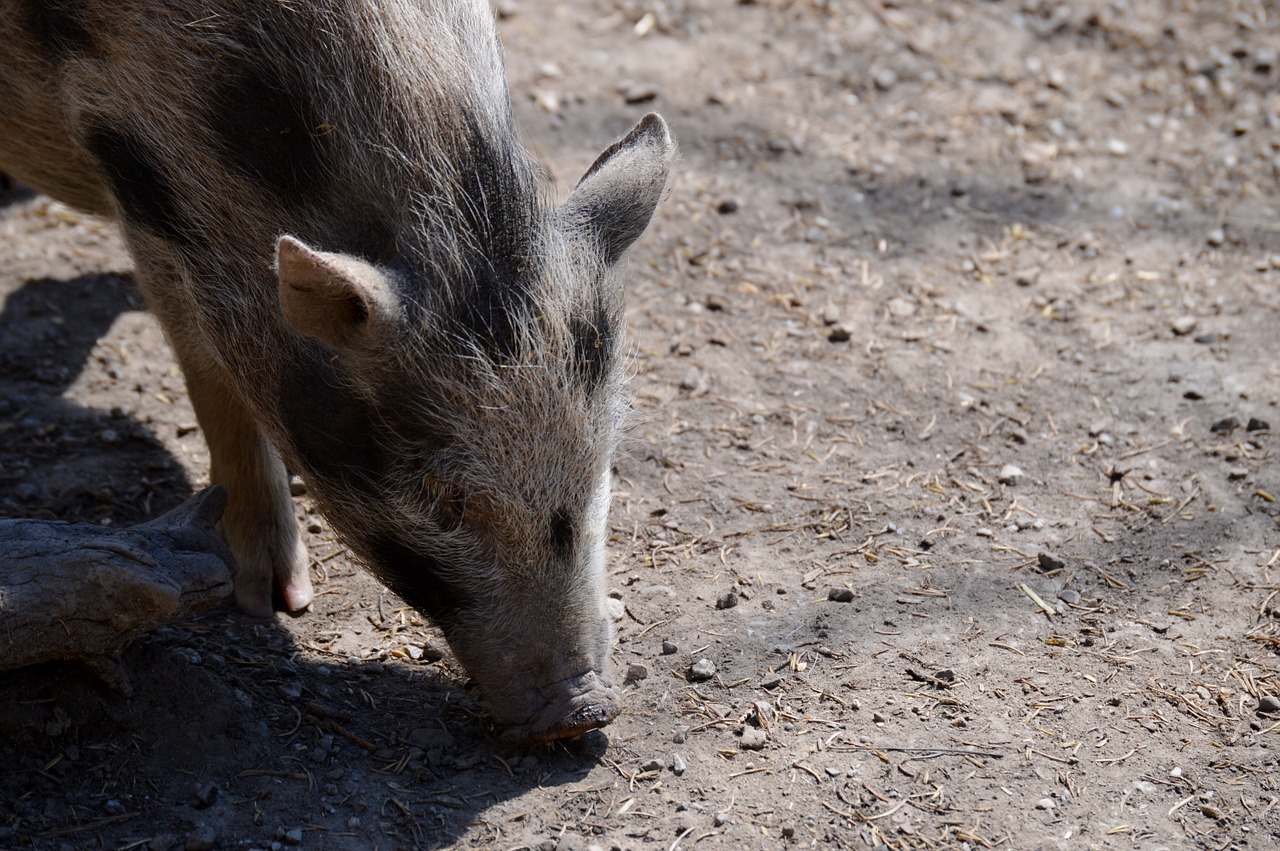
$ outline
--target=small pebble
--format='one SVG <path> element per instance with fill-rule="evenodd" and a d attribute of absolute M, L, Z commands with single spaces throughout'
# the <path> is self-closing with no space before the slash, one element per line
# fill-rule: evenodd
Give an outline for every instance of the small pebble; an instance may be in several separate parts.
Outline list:
<path fill-rule="evenodd" d="M 625 677 L 626 681 L 634 682 L 646 679 L 649 675 L 649 670 L 645 665 L 633 662 L 628 665 Z"/>
<path fill-rule="evenodd" d="M 1023 287 L 1029 287 L 1035 284 L 1040 276 L 1042 270 L 1038 267 L 1032 267 L 1015 271 L 1014 276 L 1014 280 L 1017 285 Z"/>
<path fill-rule="evenodd" d="M 686 762 L 680 753 L 676 752 L 672 754 L 671 764 L 672 772 L 677 776 L 681 776 L 687 769 Z"/>
<path fill-rule="evenodd" d="M 1110 154 L 1114 156 L 1121 157 L 1127 155 L 1129 151 L 1129 146 L 1122 140 L 1117 138 L 1113 138 L 1107 141 L 1107 149 Z"/>
<path fill-rule="evenodd" d="M 217 835 L 213 828 L 206 825 L 200 825 L 186 836 L 184 847 L 186 851 L 211 851 L 217 845 Z"/>
<path fill-rule="evenodd" d="M 760 684 L 761 687 L 765 689 L 771 689 L 779 686 L 782 682 L 782 676 L 776 673 L 770 673 L 762 677 Z"/>
<path fill-rule="evenodd" d="M 842 343 L 849 342 L 852 336 L 851 331 L 848 327 L 838 322 L 830 327 L 827 337 L 830 342 L 835 343 Z"/>
<path fill-rule="evenodd" d="M 1070 605 L 1074 605 L 1079 603 L 1081 599 L 1080 593 L 1074 589 L 1064 588 L 1057 595 L 1060 600 Z"/>
<path fill-rule="evenodd" d="M 1239 426 L 1239 422 L 1236 417 L 1231 416 L 1218 420 L 1210 426 L 1211 433 L 1228 433 L 1235 430 Z"/>
<path fill-rule="evenodd" d="M 722 215 L 732 214 L 738 212 L 741 207 L 741 201 L 738 197 L 730 196 L 722 199 L 717 203 L 716 208 L 717 212 Z"/>
<path fill-rule="evenodd" d="M 214 804 L 218 797 L 219 789 L 216 784 L 210 782 L 205 784 L 197 786 L 194 791 L 194 795 L 195 803 L 197 808 L 206 808 Z"/>
<path fill-rule="evenodd" d="M 1041 798 L 1035 805 L 1037 809 L 1050 811 L 1056 808 L 1056 802 L 1050 798 Z"/>
<path fill-rule="evenodd" d="M 716 667 L 709 659 L 703 658 L 691 666 L 689 673 L 691 681 L 702 681 L 710 679 L 716 674 Z"/>
<path fill-rule="evenodd" d="M 741 733 L 741 737 L 740 746 L 745 750 L 759 750 L 763 749 L 768 740 L 768 734 L 762 729 L 745 725 Z"/>
<path fill-rule="evenodd" d="M 1248 468 L 1237 467 L 1229 470 L 1228 475 L 1229 479 L 1235 480 L 1239 480 L 1247 478 L 1249 474 Z"/>
<path fill-rule="evenodd" d="M 1192 334 L 1198 326 L 1198 322 L 1196 318 L 1191 316 L 1182 316 L 1173 320 L 1171 324 L 1171 328 L 1174 334 L 1180 336 L 1186 336 Z"/>
<path fill-rule="evenodd" d="M 884 90 L 889 90 L 897 83 L 898 79 L 896 72 L 889 68 L 884 68 L 877 72 L 874 77 L 874 82 L 877 88 Z"/>
<path fill-rule="evenodd" d="M 738 602 L 738 597 L 735 593 L 729 592 L 717 598 L 715 606 L 719 610 L 729 609 L 737 606 Z"/>
<path fill-rule="evenodd" d="M 1181 767 L 1175 766 L 1169 770 L 1169 776 L 1175 778 L 1180 778 L 1183 774 Z"/>
<path fill-rule="evenodd" d="M 998 473 L 997 479 L 998 483 L 1012 486 L 1017 484 L 1025 475 L 1021 469 L 1014 465 L 1010 464 L 1005 464 Z"/>
<path fill-rule="evenodd" d="M 672 655 L 678 652 L 678 645 L 668 640 L 663 640 L 661 647 L 661 655 Z"/>
<path fill-rule="evenodd" d="M 674 731 L 672 741 L 675 744 L 682 744 L 686 742 L 690 731 L 690 726 L 680 726 Z"/>
<path fill-rule="evenodd" d="M 830 588 L 827 597 L 828 601 L 846 603 L 851 602 L 854 598 L 854 594 L 852 590 L 848 588 Z"/>
<path fill-rule="evenodd" d="M 606 598 L 606 606 L 611 620 L 616 621 L 621 621 L 625 616 L 625 607 L 622 601 L 611 598 Z"/>
<path fill-rule="evenodd" d="M 284 840 L 288 845 L 297 846 L 301 845 L 303 840 L 303 832 L 301 828 L 295 828 L 297 827 L 287 830 L 284 836 Z"/>
<path fill-rule="evenodd" d="M 658 88 L 652 83 L 628 81 L 618 85 L 618 91 L 622 96 L 625 103 L 632 104 L 644 103 L 656 99 L 658 95 Z"/>
<path fill-rule="evenodd" d="M 655 758 L 645 761 L 641 766 L 641 772 L 656 772 L 661 771 L 664 766 L 661 760 Z"/>
<path fill-rule="evenodd" d="M 1042 571 L 1048 572 L 1061 569 L 1065 567 L 1065 562 L 1049 553 L 1045 551 L 1041 551 L 1037 556 L 1038 565 Z"/>
<path fill-rule="evenodd" d="M 1251 417 L 1246 426 L 1246 430 L 1250 432 L 1266 430 L 1271 430 L 1268 422 L 1260 419 Z"/>
<path fill-rule="evenodd" d="M 1280 712 L 1280 697 L 1269 695 L 1260 697 L 1258 705 L 1257 712 L 1269 714 Z"/>
<path fill-rule="evenodd" d="M 1213 247 L 1218 247 L 1223 245 L 1226 241 L 1225 229 L 1221 228 L 1215 228 L 1206 235 L 1206 242 Z"/>

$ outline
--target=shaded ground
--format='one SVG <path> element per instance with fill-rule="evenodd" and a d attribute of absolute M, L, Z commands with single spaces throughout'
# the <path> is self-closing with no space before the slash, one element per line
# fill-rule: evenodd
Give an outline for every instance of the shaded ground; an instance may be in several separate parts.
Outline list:
<path fill-rule="evenodd" d="M 524 755 L 497 746 L 438 634 L 356 568 L 301 498 L 319 596 L 309 615 L 264 624 L 225 609 L 146 637 L 125 657 L 138 694 L 126 702 L 72 667 L 39 668 L 0 677 L 0 846 L 41 848 L 240 847 L 368 848 L 1119 847 L 1265 847 L 1280 840 L 1278 741 L 1277 682 L 1280 478 L 1272 426 L 1280 419 L 1280 215 L 1280 25 L 1263 2 L 614 3 L 502 3 L 513 92 L 529 138 L 562 188 L 645 109 L 663 111 L 683 145 L 672 193 L 634 256 L 635 421 L 618 463 L 609 584 L 622 607 L 615 661 L 630 676 L 625 717 L 581 742 Z M 128 261 L 112 231 L 39 197 L 15 195 L 0 212 L 0 513 L 130 524 L 167 510 L 205 480 L 208 459 L 170 353 L 132 293 Z M 716 672 L 693 682 L 690 668 L 705 658 Z"/>

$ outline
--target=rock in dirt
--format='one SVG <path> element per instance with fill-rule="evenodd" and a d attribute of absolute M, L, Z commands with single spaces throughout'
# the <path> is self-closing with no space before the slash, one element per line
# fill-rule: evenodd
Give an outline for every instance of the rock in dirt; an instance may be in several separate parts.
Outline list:
<path fill-rule="evenodd" d="M 1257 712 L 1261 714 L 1270 714 L 1280 712 L 1280 697 L 1269 695 L 1260 697 L 1258 705 Z"/>
<path fill-rule="evenodd" d="M 661 655 L 672 655 L 678 652 L 678 645 L 675 643 L 668 640 L 663 640 L 661 647 Z"/>
<path fill-rule="evenodd" d="M 1080 593 L 1074 589 L 1064 588 L 1057 595 L 1060 600 L 1070 605 L 1074 605 L 1079 603 L 1081 599 Z"/>
<path fill-rule="evenodd" d="M 749 726 L 744 726 L 741 733 L 741 737 L 740 746 L 745 750 L 759 750 L 763 749 L 768 740 L 768 734 L 762 729 Z"/>
<path fill-rule="evenodd" d="M 997 481 L 1001 484 L 1012 486 L 1017 485 L 1025 476 L 1024 472 L 1018 467 L 1012 464 L 1006 464 L 1000 470 L 997 477 Z"/>
<path fill-rule="evenodd" d="M 840 322 L 831 326 L 828 332 L 827 338 L 832 343 L 846 343 L 850 341 L 852 336 L 851 330 L 845 325 Z"/>
<path fill-rule="evenodd" d="M 1038 281 L 1042 270 L 1038 267 L 1030 267 L 1015 271 L 1014 276 L 1014 280 L 1017 285 L 1021 287 L 1028 287 L 1032 286 Z"/>
<path fill-rule="evenodd" d="M 1065 562 L 1049 553 L 1045 551 L 1041 551 L 1037 556 L 1037 561 L 1041 571 L 1048 572 L 1065 568 Z"/>
<path fill-rule="evenodd" d="M 1174 334 L 1178 336 L 1187 336 L 1193 333 L 1198 326 L 1198 320 L 1192 316 L 1181 316 L 1172 321 L 1170 327 Z"/>
<path fill-rule="evenodd" d="M 1246 426 L 1246 430 L 1250 432 L 1266 430 L 1270 430 L 1270 426 L 1268 422 L 1260 419 L 1251 417 Z"/>
<path fill-rule="evenodd" d="M 853 591 L 848 588 L 833 588 L 829 589 L 827 597 L 828 601 L 846 603 L 851 602 L 854 597 Z"/>
<path fill-rule="evenodd" d="M 659 92 L 657 87 L 654 83 L 642 81 L 625 81 L 618 86 L 618 91 L 627 104 L 637 104 L 649 102 L 657 98 Z"/>
<path fill-rule="evenodd" d="M 702 681 L 711 679 L 716 674 L 716 667 L 709 659 L 703 658 L 698 661 L 691 666 L 689 672 L 690 679 L 694 681 Z"/>
<path fill-rule="evenodd" d="M 673 773 L 677 776 L 683 775 L 687 769 L 686 762 L 680 753 L 676 752 L 672 754 L 671 765 Z"/>
<path fill-rule="evenodd" d="M 1239 427 L 1239 422 L 1237 418 L 1233 416 L 1229 416 L 1221 419 L 1213 423 L 1210 427 L 1211 433 L 1229 433 Z"/>
<path fill-rule="evenodd" d="M 186 836 L 184 847 L 186 851 L 211 851 L 216 847 L 218 839 L 216 831 L 208 825 L 200 825 Z"/>
<path fill-rule="evenodd" d="M 729 609 L 737 606 L 738 602 L 738 597 L 734 592 L 729 592 L 719 597 L 716 601 L 715 607 L 719 610 Z"/>

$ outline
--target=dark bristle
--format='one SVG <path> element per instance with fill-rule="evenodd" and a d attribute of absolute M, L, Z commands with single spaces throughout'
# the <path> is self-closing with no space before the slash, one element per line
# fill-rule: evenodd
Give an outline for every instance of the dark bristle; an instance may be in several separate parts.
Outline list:
<path fill-rule="evenodd" d="M 99 125 L 91 127 L 86 136 L 85 146 L 98 161 L 127 221 L 180 245 L 187 245 L 190 240 L 190 230 L 184 221 L 176 195 L 161 169 L 159 159 L 145 141 L 125 130 Z"/>

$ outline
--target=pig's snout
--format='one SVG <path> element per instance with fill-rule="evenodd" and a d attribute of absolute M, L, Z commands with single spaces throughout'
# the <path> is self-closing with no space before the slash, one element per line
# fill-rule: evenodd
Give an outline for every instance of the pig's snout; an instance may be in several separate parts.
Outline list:
<path fill-rule="evenodd" d="M 509 725 L 503 733 L 503 739 L 512 744 L 527 745 L 574 738 L 610 723 L 621 712 L 621 697 L 617 688 L 596 671 L 589 671 L 537 689 L 537 707 L 526 722 Z"/>

